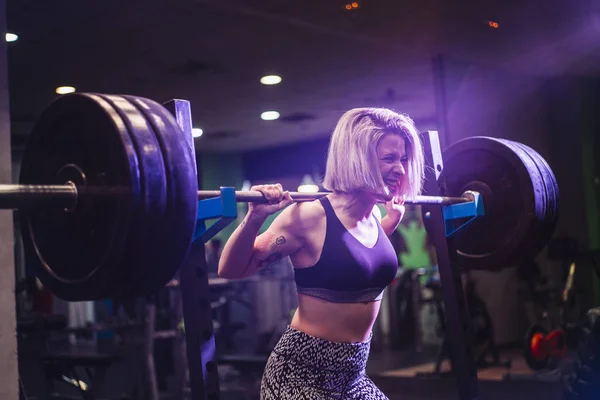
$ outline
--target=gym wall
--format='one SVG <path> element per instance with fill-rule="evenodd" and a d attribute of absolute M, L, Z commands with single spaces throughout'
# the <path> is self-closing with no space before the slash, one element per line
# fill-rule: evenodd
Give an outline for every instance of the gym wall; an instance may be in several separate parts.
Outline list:
<path fill-rule="evenodd" d="M 199 153 L 197 155 L 197 160 L 201 174 L 199 185 L 205 190 L 217 190 L 222 186 L 231 186 L 238 189 L 242 187 L 243 179 L 242 158 L 239 153 Z M 238 203 L 238 222 L 235 221 L 219 232 L 215 237 L 220 239 L 224 243 L 243 218 L 245 213 L 243 204 Z M 202 138 L 200 137 L 197 141 L 196 148 L 198 148 Z M 207 221 L 208 226 L 212 221 Z"/>
<path fill-rule="evenodd" d="M 329 142 L 329 137 L 326 138 L 304 142 L 247 152 L 243 154 L 242 162 L 245 180 L 246 179 L 253 183 L 259 181 L 272 180 L 275 176 L 294 177 L 300 176 L 301 177 L 305 174 L 313 174 L 313 169 L 316 168 L 322 177 L 325 171 L 326 155 Z M 295 188 L 289 190 L 297 190 Z"/>

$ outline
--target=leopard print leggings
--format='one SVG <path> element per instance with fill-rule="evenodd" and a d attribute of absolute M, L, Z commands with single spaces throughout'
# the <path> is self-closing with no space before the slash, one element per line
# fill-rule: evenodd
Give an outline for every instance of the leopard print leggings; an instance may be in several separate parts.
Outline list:
<path fill-rule="evenodd" d="M 386 396 L 379 390 L 366 374 L 365 370 L 370 348 L 370 340 L 362 343 L 337 343 L 313 337 L 288 326 L 269 358 L 262 378 L 260 396 L 261 400 L 288 400 L 292 399 L 321 400 L 344 400 L 349 399 L 372 400 L 389 400 Z"/>

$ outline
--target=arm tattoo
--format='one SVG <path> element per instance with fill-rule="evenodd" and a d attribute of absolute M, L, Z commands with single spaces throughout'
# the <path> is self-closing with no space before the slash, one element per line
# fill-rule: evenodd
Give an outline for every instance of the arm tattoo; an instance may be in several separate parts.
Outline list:
<path fill-rule="evenodd" d="M 273 251 L 278 245 L 283 244 L 287 241 L 286 240 L 284 237 L 285 236 L 279 236 L 271 246 L 271 251 Z"/>
<path fill-rule="evenodd" d="M 258 268 L 264 268 L 272 265 L 276 263 L 281 260 L 283 256 L 282 252 L 275 252 L 276 247 L 285 243 L 286 241 L 285 236 L 280 236 L 275 239 L 275 236 L 267 232 L 258 239 L 256 247 L 257 251 L 261 253 L 270 253 L 266 259 L 262 260 L 257 258 L 256 260 Z"/>
<path fill-rule="evenodd" d="M 258 252 L 262 253 L 266 252 L 272 247 L 271 243 L 275 237 L 273 234 L 267 231 L 257 238 L 255 246 L 255 248 Z"/>
<path fill-rule="evenodd" d="M 280 236 L 276 238 L 272 233 L 265 232 L 261 237 L 257 239 L 256 247 L 259 252 L 263 253 L 269 251 L 274 251 L 277 246 L 285 243 L 286 241 L 285 236 Z"/>

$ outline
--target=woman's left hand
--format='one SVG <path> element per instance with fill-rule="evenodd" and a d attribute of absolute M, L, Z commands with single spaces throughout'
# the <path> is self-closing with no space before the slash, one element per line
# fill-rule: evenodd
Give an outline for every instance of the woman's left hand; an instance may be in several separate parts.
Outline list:
<path fill-rule="evenodd" d="M 405 212 L 404 197 L 399 197 L 395 196 L 393 199 L 385 203 L 384 206 L 388 216 L 392 219 L 400 222 Z"/>

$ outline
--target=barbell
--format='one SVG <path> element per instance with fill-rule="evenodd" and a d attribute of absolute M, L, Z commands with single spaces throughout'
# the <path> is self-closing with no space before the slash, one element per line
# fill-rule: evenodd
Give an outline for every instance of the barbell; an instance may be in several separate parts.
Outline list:
<path fill-rule="evenodd" d="M 96 197 L 126 195 L 124 191 L 101 187 L 93 188 L 77 186 L 70 181 L 62 185 L 27 185 L 23 184 L 13 185 L 5 184 L 0 186 L 0 209 L 21 209 L 63 208 L 67 212 L 76 209 L 79 197 L 92 196 Z M 405 204 L 418 205 L 436 204 L 443 205 L 448 205 L 464 203 L 473 201 L 473 197 L 467 192 L 460 197 L 434 196 L 419 196 L 406 200 Z M 259 191 L 235 191 L 236 202 L 249 203 L 266 203 L 266 197 Z M 330 192 L 309 193 L 305 192 L 289 192 L 294 202 L 310 201 L 327 196 Z M 198 190 L 198 200 L 218 197 L 222 194 L 220 190 Z"/>
<path fill-rule="evenodd" d="M 155 101 L 142 97 L 88 93 L 76 93 L 59 97 L 47 107 L 35 124 L 22 157 L 19 184 L 0 185 L 0 209 L 19 209 L 26 259 L 35 269 L 39 278 L 56 296 L 71 302 L 119 296 L 134 296 L 152 293 L 171 280 L 186 257 L 196 228 L 198 200 L 221 196 L 218 190 L 198 190 L 194 149 L 171 113 Z M 516 142 L 488 137 L 473 137 L 456 142 L 444 152 L 444 167 L 439 180 L 443 196 L 421 196 L 407 200 L 407 204 L 437 205 L 446 206 L 474 201 L 469 192 L 479 192 L 486 214 L 466 224 L 454 234 L 457 253 L 457 267 L 488 269 L 501 268 L 538 254 L 552 235 L 558 214 L 558 188 L 552 171 L 543 158 L 532 149 Z M 236 191 L 236 202 L 260 202 L 265 200 L 261 193 Z M 295 202 L 313 200 L 328 193 L 290 193 Z"/>

